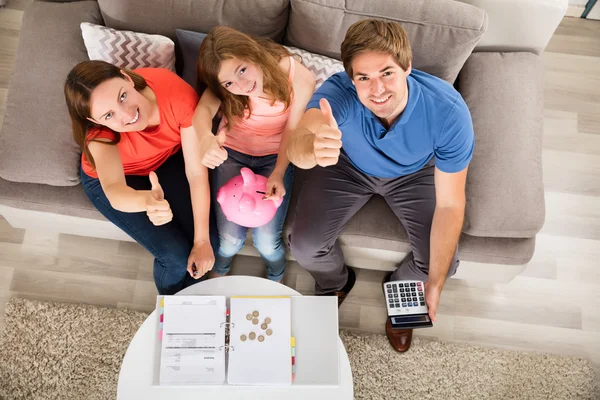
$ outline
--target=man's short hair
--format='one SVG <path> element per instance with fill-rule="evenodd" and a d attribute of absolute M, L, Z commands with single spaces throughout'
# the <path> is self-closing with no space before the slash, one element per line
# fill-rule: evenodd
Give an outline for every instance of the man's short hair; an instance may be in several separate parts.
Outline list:
<path fill-rule="evenodd" d="M 351 64 L 354 57 L 358 54 L 365 51 L 371 51 L 387 53 L 391 55 L 399 66 L 406 72 L 412 60 L 412 52 L 406 31 L 402 27 L 399 23 L 391 21 L 386 21 L 375 19 L 366 19 L 357 22 L 350 26 L 346 33 L 345 38 L 341 46 L 341 57 L 345 70 L 350 78 L 353 79 L 353 72 Z"/>

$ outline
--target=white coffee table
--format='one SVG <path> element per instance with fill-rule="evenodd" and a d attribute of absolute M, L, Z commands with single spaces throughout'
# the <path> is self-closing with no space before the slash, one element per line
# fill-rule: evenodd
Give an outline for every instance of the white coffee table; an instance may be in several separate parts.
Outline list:
<path fill-rule="evenodd" d="M 294 385 L 282 387 L 266 386 L 245 386 L 219 385 L 184 387 L 164 387 L 152 386 L 154 363 L 154 351 L 156 340 L 156 312 L 153 312 L 142 325 L 132 340 L 124 357 L 119 377 L 117 395 L 118 400 L 142 399 L 146 400 L 163 399 L 168 400 L 203 399 L 201 400 L 216 399 L 224 400 L 229 399 L 284 399 L 288 400 L 301 399 L 309 399 L 313 400 L 324 399 L 349 400 L 353 399 L 353 383 L 350 363 L 342 341 L 338 336 L 340 382 L 339 386 L 318 386 Z M 266 279 L 249 276 L 229 276 L 202 282 L 182 290 L 178 295 L 226 295 L 297 296 L 301 294 L 286 286 Z"/>

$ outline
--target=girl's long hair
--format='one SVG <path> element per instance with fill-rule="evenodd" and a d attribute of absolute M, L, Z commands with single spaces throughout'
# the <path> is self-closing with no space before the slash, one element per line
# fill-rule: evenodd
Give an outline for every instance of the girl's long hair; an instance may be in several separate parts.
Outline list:
<path fill-rule="evenodd" d="M 291 85 L 287 76 L 279 66 L 280 59 L 291 54 L 282 46 L 267 38 L 249 36 L 232 28 L 220 26 L 215 28 L 205 37 L 200 48 L 197 65 L 198 87 L 204 84 L 222 101 L 222 111 L 227 120 L 230 128 L 233 118 L 243 118 L 246 109 L 251 113 L 250 105 L 248 96 L 234 95 L 220 84 L 218 76 L 222 62 L 228 59 L 234 58 L 255 64 L 260 68 L 263 74 L 263 92 L 276 101 L 284 102 L 286 110 L 291 102 Z"/>

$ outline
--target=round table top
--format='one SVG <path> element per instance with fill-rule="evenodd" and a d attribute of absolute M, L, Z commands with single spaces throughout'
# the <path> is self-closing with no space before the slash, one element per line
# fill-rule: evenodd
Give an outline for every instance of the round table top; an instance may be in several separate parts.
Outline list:
<path fill-rule="evenodd" d="M 252 386 L 212 385 L 169 387 L 153 386 L 154 352 L 156 341 L 156 311 L 154 311 L 141 326 L 129 345 L 121 366 L 117 391 L 117 400 L 134 399 L 156 400 L 161 399 L 173 400 L 198 399 L 200 394 L 203 400 L 214 399 L 283 399 L 289 400 L 310 398 L 312 400 L 325 399 L 353 399 L 353 382 L 349 360 L 343 342 L 338 337 L 340 382 L 340 386 L 313 386 L 303 385 L 277 386 Z M 181 291 L 176 295 L 183 295 L 266 296 L 297 296 L 301 294 L 286 286 L 267 279 L 250 276 L 226 276 L 197 283 Z"/>

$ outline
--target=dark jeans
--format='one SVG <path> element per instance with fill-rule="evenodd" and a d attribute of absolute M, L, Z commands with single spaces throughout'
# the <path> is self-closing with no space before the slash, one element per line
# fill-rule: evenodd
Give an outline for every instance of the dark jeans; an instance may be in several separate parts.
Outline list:
<path fill-rule="evenodd" d="M 434 164 L 433 159 L 420 170 L 412 174 L 392 179 L 380 179 L 365 174 L 356 169 L 345 155 L 341 153 L 338 164 L 324 168 L 318 166 L 312 169 L 304 180 L 298 199 L 296 212 L 290 236 L 291 251 L 297 260 L 315 279 L 317 294 L 340 290 L 348 280 L 348 271 L 344 264 L 343 254 L 337 239 L 348 222 L 369 199 L 375 194 L 382 196 L 403 225 L 408 234 L 413 255 L 405 260 L 392 275 L 392 280 L 418 280 L 427 281 L 428 277 L 430 254 L 430 233 L 435 207 Z M 459 264 L 456 251 L 448 273 L 448 277 L 454 275 Z M 370 221 L 372 225 L 378 221 Z"/>
<path fill-rule="evenodd" d="M 219 249 L 215 254 L 216 259 L 214 269 L 216 273 L 223 275 L 229 272 L 233 256 L 243 247 L 246 238 L 247 228 L 228 221 L 216 199 L 219 188 L 225 184 L 232 178 L 239 175 L 241 168 L 248 167 L 255 173 L 268 178 L 275 168 L 278 155 L 272 155 L 257 157 L 244 154 L 228 148 L 228 159 L 213 171 L 211 186 L 212 202 L 215 206 L 215 213 L 220 242 Z M 272 220 L 264 226 L 252 228 L 252 236 L 254 245 L 260 254 L 266 266 L 267 278 L 278 282 L 283 276 L 286 264 L 285 247 L 282 236 L 282 230 L 290 200 L 293 178 L 294 166 L 290 164 L 285 173 L 283 180 L 286 192 L 283 201 Z"/>
<path fill-rule="evenodd" d="M 181 150 L 166 161 L 155 171 L 165 194 L 165 198 L 169 203 L 173 213 L 173 220 L 161 226 L 155 226 L 149 219 L 145 212 L 126 213 L 114 209 L 110 204 L 100 184 L 99 179 L 90 177 L 81 170 L 81 178 L 83 187 L 92 204 L 110 221 L 116 225 L 144 247 L 155 257 L 154 264 L 154 277 L 158 292 L 162 295 L 174 294 L 182 289 L 199 281 L 192 278 L 186 270 L 188 257 L 192 248 L 194 236 L 194 224 L 189 185 L 185 173 L 185 165 Z M 127 185 L 136 190 L 150 190 L 151 186 L 148 176 L 136 176 L 126 175 Z M 210 239 L 215 255 L 218 244 L 218 239 L 214 217 L 211 211 L 210 234 Z"/>

